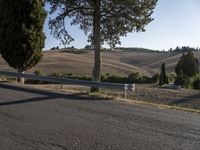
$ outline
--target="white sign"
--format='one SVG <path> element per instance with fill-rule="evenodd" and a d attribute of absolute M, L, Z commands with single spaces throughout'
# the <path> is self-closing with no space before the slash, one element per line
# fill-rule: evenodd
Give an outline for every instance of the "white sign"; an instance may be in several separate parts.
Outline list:
<path fill-rule="evenodd" d="M 124 90 L 128 90 L 128 84 L 124 84 Z"/>
<path fill-rule="evenodd" d="M 132 84 L 132 90 L 134 93 L 135 89 L 135 84 Z"/>

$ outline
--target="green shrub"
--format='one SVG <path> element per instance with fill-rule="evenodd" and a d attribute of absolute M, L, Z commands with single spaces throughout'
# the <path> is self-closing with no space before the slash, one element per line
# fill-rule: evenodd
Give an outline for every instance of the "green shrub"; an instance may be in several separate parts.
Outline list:
<path fill-rule="evenodd" d="M 73 73 L 67 73 L 67 77 L 72 77 L 73 75 Z"/>
<path fill-rule="evenodd" d="M 130 73 L 128 76 L 126 84 L 127 83 L 156 83 L 158 81 L 159 75 L 160 74 L 156 74 L 151 77 L 145 76 L 147 75 L 142 75 L 142 76 L 137 72 L 135 73 Z"/>
<path fill-rule="evenodd" d="M 155 76 L 150 77 L 143 75 L 142 77 L 137 71 L 136 73 L 132 73 L 128 75 L 128 77 L 119 76 L 115 75 L 111 75 L 110 73 L 106 73 L 101 75 L 101 81 L 103 82 L 120 83 L 152 83 L 156 83 L 158 79 L 159 75 L 157 74 L 153 75 Z M 93 79 L 90 77 L 86 76 L 82 76 L 76 75 L 72 73 L 71 73 L 54 72 L 47 76 L 50 76 L 48 77 L 62 78 L 66 78 L 82 80 L 90 81 Z M 38 81 L 36 80 L 27 80 L 26 83 L 31 84 L 47 84 L 51 82 Z M 37 75 L 43 75 L 41 71 L 42 70 L 36 70 L 34 73 Z"/>
<path fill-rule="evenodd" d="M 38 80 L 30 79 L 26 79 L 25 82 L 27 84 L 44 84 L 48 82 Z M 33 73 L 36 75 L 40 76 L 44 76 L 44 75 L 40 69 L 36 69 Z"/>
<path fill-rule="evenodd" d="M 174 83 L 176 79 L 176 73 L 174 72 L 172 72 L 168 74 L 168 80 L 170 83 Z"/>
<path fill-rule="evenodd" d="M 185 75 L 186 76 L 177 76 L 175 82 L 174 81 L 175 84 L 184 88 L 189 88 L 191 84 L 191 81 L 189 77 Z"/>
<path fill-rule="evenodd" d="M 131 73 L 128 75 L 128 83 L 134 83 L 138 82 L 140 78 L 140 74 L 137 72 L 133 73 L 135 72 Z"/>
<path fill-rule="evenodd" d="M 192 78 L 193 81 L 192 84 L 193 89 L 195 89 L 200 90 L 200 75 L 198 75 Z"/>
<path fill-rule="evenodd" d="M 6 81 L 8 79 L 4 76 L 0 76 L 0 81 Z"/>
<path fill-rule="evenodd" d="M 127 83 L 127 77 L 123 77 L 115 75 L 110 75 L 112 76 L 108 76 L 106 82 L 117 83 Z"/>
<path fill-rule="evenodd" d="M 189 52 L 185 54 L 184 52 L 177 64 L 175 68 L 175 73 L 176 71 L 177 75 L 181 75 L 182 74 L 186 75 L 190 77 L 192 77 L 197 74 L 199 73 L 199 65 L 198 58 L 197 60 L 194 56 L 194 53 L 191 51 L 189 51 Z"/>
<path fill-rule="evenodd" d="M 50 74 L 50 77 L 60 78 L 63 77 L 63 73 L 59 72 L 52 72 L 54 73 Z"/>
<path fill-rule="evenodd" d="M 156 74 L 152 76 L 151 81 L 153 83 L 157 83 L 160 75 L 158 74 L 160 73 L 156 73 Z"/>
<path fill-rule="evenodd" d="M 101 77 L 101 82 L 106 82 L 107 81 L 107 77 L 109 77 L 105 74 L 102 74 Z"/>
<path fill-rule="evenodd" d="M 36 69 L 34 72 L 34 74 L 39 76 L 43 76 L 43 74 L 41 70 L 40 69 Z"/>
<path fill-rule="evenodd" d="M 72 77 L 69 78 L 73 79 L 82 80 L 91 81 L 93 79 L 91 77 L 83 76 L 76 76 Z"/>

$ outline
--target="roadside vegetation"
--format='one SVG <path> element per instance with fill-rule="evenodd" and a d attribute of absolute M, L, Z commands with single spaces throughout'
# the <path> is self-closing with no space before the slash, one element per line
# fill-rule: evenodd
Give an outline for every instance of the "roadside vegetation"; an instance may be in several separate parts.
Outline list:
<path fill-rule="evenodd" d="M 101 77 L 101 82 L 121 83 L 123 84 L 126 83 L 138 83 L 142 84 L 147 83 L 145 84 L 153 83 L 157 83 L 159 76 L 159 74 L 156 74 L 151 77 L 149 77 L 145 75 L 141 75 L 141 74 L 137 72 L 133 73 L 135 72 L 131 73 L 127 76 L 120 76 L 108 73 L 102 74 Z M 34 71 L 35 76 L 36 75 L 45 76 L 59 78 L 65 78 L 76 79 L 81 80 L 92 81 L 92 77 L 86 76 L 82 76 L 71 73 L 55 72 L 54 72 L 50 74 L 45 74 L 39 69 L 38 69 Z M 39 81 L 33 80 L 28 79 L 27 81 L 26 79 L 26 83 L 33 84 L 48 84 L 48 82 Z"/>
<path fill-rule="evenodd" d="M 175 71 L 177 75 L 175 82 L 174 82 L 175 84 L 185 88 L 189 88 L 200 89 L 200 85 L 199 78 L 200 77 L 199 72 L 199 64 L 198 59 L 195 58 L 193 52 L 189 52 L 185 54 L 184 52 L 176 66 Z"/>

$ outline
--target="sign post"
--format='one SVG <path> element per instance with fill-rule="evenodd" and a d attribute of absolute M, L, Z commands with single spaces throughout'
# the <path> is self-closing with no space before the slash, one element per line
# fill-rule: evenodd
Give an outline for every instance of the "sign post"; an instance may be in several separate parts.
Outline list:
<path fill-rule="evenodd" d="M 124 98 L 127 99 L 127 96 L 128 84 L 124 84 Z"/>
<path fill-rule="evenodd" d="M 130 84 L 132 85 L 128 84 L 124 84 L 124 98 L 127 99 L 127 91 L 129 90 L 133 92 L 135 91 L 135 84 Z"/>

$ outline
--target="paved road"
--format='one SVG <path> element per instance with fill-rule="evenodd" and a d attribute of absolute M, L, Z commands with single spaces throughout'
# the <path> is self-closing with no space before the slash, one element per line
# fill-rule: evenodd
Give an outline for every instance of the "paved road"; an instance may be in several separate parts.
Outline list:
<path fill-rule="evenodd" d="M 23 88 L 8 84 L 0 83 L 0 150 L 174 150 L 200 150 L 200 115 L 196 114 L 172 110 L 160 109 L 148 106 L 132 105 L 124 104 L 120 102 L 109 100 L 94 99 L 83 94 L 62 94 L 44 91 L 40 90 Z"/>

